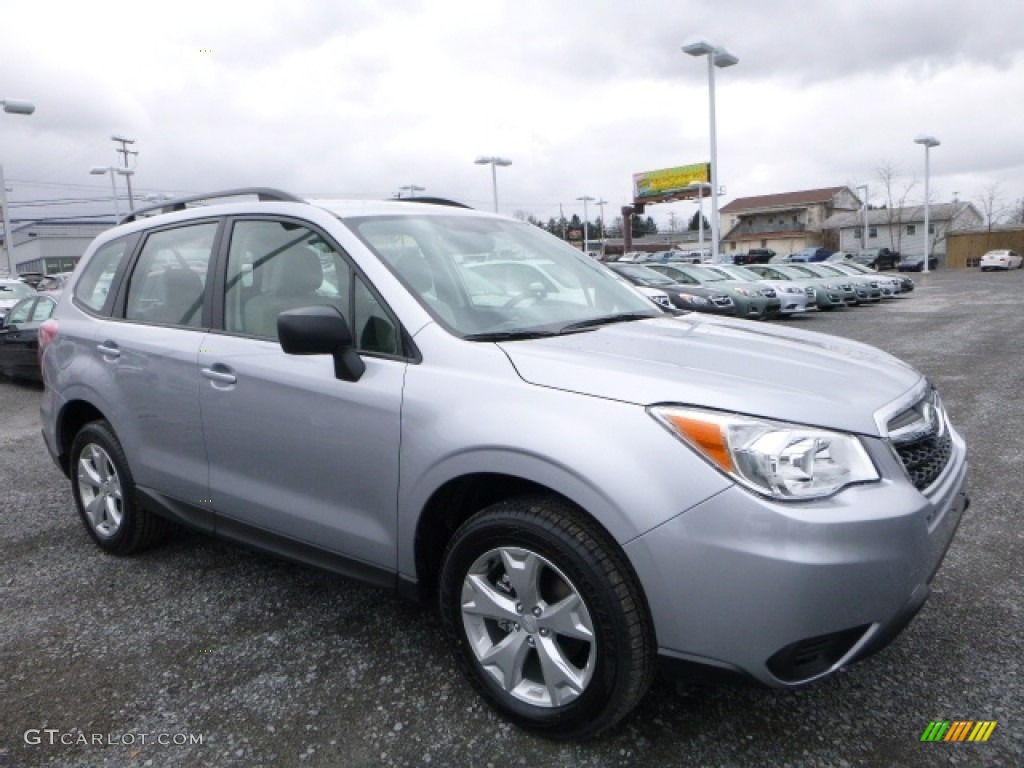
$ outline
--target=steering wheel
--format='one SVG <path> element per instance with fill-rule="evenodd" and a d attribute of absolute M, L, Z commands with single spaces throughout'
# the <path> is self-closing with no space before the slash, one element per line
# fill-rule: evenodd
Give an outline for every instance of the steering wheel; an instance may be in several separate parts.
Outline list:
<path fill-rule="evenodd" d="M 503 308 L 511 308 L 528 299 L 533 299 L 537 301 L 543 300 L 546 296 L 547 292 L 542 283 L 536 282 L 531 284 L 524 290 L 515 294 L 503 304 Z"/>

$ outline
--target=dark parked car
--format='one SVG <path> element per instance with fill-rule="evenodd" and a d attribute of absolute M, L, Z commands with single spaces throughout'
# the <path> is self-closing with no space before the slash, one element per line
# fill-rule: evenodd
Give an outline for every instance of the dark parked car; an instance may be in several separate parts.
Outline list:
<path fill-rule="evenodd" d="M 46 294 L 27 297 L 14 306 L 5 318 L 0 318 L 0 374 L 13 378 L 42 382 L 41 373 L 38 357 L 38 336 L 39 326 L 50 317 L 60 294 Z"/>
<path fill-rule="evenodd" d="M 790 255 L 790 262 L 818 262 L 827 260 L 833 251 L 827 248 L 821 247 L 808 247 Z"/>
<path fill-rule="evenodd" d="M 879 270 L 896 268 L 900 260 L 900 254 L 884 247 L 861 250 L 854 258 L 856 262 L 875 269 Z"/>
<path fill-rule="evenodd" d="M 766 248 L 759 248 L 757 249 L 751 249 L 746 253 L 733 255 L 733 263 L 737 265 L 742 265 L 758 263 L 769 263 L 776 254 L 774 250 Z"/>
<path fill-rule="evenodd" d="M 923 272 L 924 262 L 924 258 L 923 254 L 903 256 L 900 260 L 897 267 L 900 272 Z M 929 270 L 936 270 L 938 263 L 938 259 L 933 255 L 928 258 L 928 266 Z"/>
<path fill-rule="evenodd" d="M 680 284 L 664 274 L 646 266 L 622 264 L 609 265 L 614 272 L 635 285 L 660 290 L 667 294 L 674 307 L 679 309 L 719 315 L 733 316 L 737 314 L 737 307 L 733 299 L 724 291 L 697 285 Z"/>

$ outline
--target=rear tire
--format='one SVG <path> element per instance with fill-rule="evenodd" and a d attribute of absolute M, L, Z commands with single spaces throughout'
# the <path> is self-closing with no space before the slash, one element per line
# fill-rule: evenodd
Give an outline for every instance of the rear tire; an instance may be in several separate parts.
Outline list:
<path fill-rule="evenodd" d="M 100 548 L 111 554 L 126 555 L 141 551 L 155 544 L 163 538 L 168 528 L 167 522 L 143 509 L 137 504 L 134 481 L 125 454 L 111 426 L 105 421 L 96 421 L 85 425 L 77 434 L 72 444 L 70 460 L 73 493 L 77 509 L 89 534 Z"/>
<path fill-rule="evenodd" d="M 446 550 L 440 581 L 440 608 L 443 627 L 454 647 L 457 662 L 480 694 L 499 712 L 516 723 L 552 738 L 576 738 L 596 735 L 620 722 L 642 699 L 652 682 L 656 649 L 653 628 L 641 588 L 623 553 L 603 529 L 577 507 L 555 497 L 535 496 L 505 500 L 483 510 L 461 525 Z"/>

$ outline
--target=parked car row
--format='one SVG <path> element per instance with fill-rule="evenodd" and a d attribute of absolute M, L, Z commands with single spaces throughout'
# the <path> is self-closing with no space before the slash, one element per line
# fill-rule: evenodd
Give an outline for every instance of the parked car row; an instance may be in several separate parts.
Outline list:
<path fill-rule="evenodd" d="M 906 294 L 914 289 L 914 281 L 908 277 L 882 274 L 853 261 L 842 262 L 732 265 L 724 264 L 647 263 L 643 264 L 610 263 L 607 267 L 640 288 L 662 290 L 675 309 L 762 320 L 878 302 Z"/>

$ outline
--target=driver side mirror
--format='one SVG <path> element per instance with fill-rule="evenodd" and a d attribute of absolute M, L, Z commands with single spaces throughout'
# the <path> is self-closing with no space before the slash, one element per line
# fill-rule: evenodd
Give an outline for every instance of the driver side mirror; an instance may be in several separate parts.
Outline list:
<path fill-rule="evenodd" d="M 365 371 L 365 365 L 355 349 L 350 329 L 344 317 L 336 307 L 328 305 L 318 305 L 283 311 L 277 318 L 278 334 L 281 347 L 287 354 L 302 355 L 330 354 L 333 358 L 336 378 L 346 381 L 358 381 Z"/>

